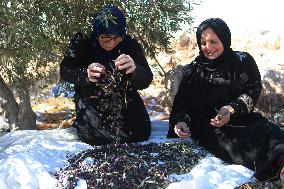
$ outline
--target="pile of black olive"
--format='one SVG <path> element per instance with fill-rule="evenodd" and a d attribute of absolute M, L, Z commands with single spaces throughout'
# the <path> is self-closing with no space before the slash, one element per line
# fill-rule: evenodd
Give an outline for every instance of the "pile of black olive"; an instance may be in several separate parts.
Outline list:
<path fill-rule="evenodd" d="M 75 188 L 80 180 L 82 180 L 87 183 L 88 188 L 154 188 L 166 188 L 171 182 L 169 175 L 174 173 L 179 174 L 187 173 L 203 158 L 208 154 L 204 149 L 197 147 L 194 143 L 186 142 L 166 142 L 164 143 L 159 143 L 137 144 L 133 143 L 129 144 L 111 144 L 103 146 L 98 146 L 93 149 L 83 151 L 69 158 L 69 166 L 64 168 L 56 173 L 55 177 L 58 181 L 57 187 L 59 188 L 70 189 Z"/>

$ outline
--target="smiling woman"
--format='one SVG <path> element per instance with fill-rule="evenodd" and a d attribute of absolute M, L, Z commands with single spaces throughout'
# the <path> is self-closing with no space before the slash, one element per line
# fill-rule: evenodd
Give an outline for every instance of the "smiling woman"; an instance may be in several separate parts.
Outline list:
<path fill-rule="evenodd" d="M 233 51 L 231 48 L 231 33 L 229 28 L 225 22 L 219 18 L 210 18 L 202 22 L 197 29 L 196 34 L 197 43 L 199 48 L 199 54 L 192 63 L 185 67 L 183 76 L 177 93 L 174 99 L 172 110 L 169 121 L 170 125 L 168 137 L 177 137 L 186 138 L 190 136 L 209 151 L 218 157 L 230 163 L 239 164 L 255 171 L 255 177 L 262 181 L 272 180 L 284 177 L 284 131 L 278 126 L 263 117 L 260 113 L 254 112 L 254 107 L 256 104 L 262 89 L 261 78 L 257 65 L 253 57 L 248 52 Z"/>
<path fill-rule="evenodd" d="M 216 59 L 218 57 L 223 53 L 224 49 L 222 42 L 220 41 L 218 37 L 211 28 L 208 28 L 204 30 L 201 35 L 201 51 L 203 52 L 204 56 L 210 60 Z"/>

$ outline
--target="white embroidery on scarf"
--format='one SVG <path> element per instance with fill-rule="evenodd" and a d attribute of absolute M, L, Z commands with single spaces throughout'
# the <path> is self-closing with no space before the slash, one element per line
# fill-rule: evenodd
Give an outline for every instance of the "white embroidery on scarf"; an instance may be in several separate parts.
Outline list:
<path fill-rule="evenodd" d="M 250 112 L 253 108 L 253 101 L 251 97 L 246 94 L 243 94 L 238 98 L 243 101 L 247 107 L 248 112 Z"/>

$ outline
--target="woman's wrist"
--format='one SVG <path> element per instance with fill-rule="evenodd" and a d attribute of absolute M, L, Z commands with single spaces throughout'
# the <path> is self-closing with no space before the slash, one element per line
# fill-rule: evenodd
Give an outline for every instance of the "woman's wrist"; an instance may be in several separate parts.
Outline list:
<path fill-rule="evenodd" d="M 232 106 L 228 105 L 221 107 L 226 109 L 230 112 L 230 116 L 233 116 L 235 112 L 234 108 Z"/>

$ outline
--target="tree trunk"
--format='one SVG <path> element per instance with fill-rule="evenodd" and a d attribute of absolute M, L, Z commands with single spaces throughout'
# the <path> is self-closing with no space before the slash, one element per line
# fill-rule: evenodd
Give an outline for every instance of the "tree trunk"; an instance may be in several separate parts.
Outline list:
<path fill-rule="evenodd" d="M 5 82 L 3 78 L 0 75 L 0 105 L 4 113 L 5 118 L 8 120 L 8 124 L 10 125 L 10 130 L 15 130 L 19 129 L 19 124 L 17 116 L 19 111 L 19 107 L 12 92 Z"/>
<path fill-rule="evenodd" d="M 18 118 L 19 126 L 21 130 L 34 129 L 38 129 L 36 125 L 36 115 L 32 109 L 30 99 L 29 91 L 28 87 L 24 85 L 18 92 L 19 96 L 19 107 Z"/>
<path fill-rule="evenodd" d="M 29 129 L 37 129 L 36 122 L 36 115 L 33 111 L 31 106 L 29 92 L 28 88 L 26 86 L 22 86 L 22 88 L 18 90 L 19 100 L 19 105 L 16 100 L 13 93 L 7 85 L 2 77 L 0 75 L 0 105 L 4 113 L 5 118 L 8 120 L 8 124 L 10 125 L 10 130 L 15 130 L 22 129 L 20 130 Z"/>

